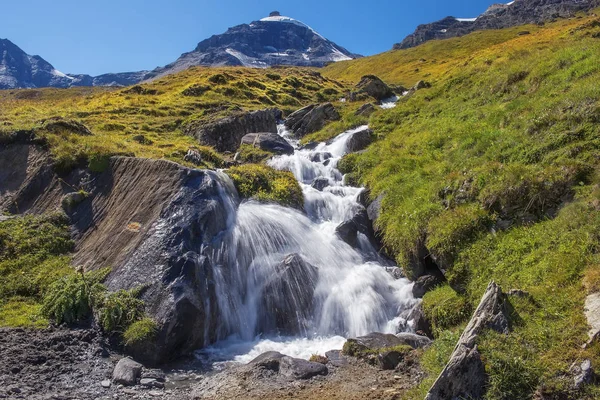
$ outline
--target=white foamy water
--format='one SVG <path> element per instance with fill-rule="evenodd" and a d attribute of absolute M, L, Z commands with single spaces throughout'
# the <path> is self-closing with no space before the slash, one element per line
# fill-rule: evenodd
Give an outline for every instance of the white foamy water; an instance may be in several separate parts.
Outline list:
<path fill-rule="evenodd" d="M 346 338 L 376 332 L 395 333 L 412 329 L 405 317 L 417 301 L 412 295 L 412 284 L 406 279 L 395 280 L 384 267 L 384 263 L 367 237 L 359 233 L 358 250 L 341 240 L 335 233 L 336 227 L 356 214 L 362 208 L 357 199 L 362 189 L 344 185 L 342 175 L 336 167 L 339 160 L 347 151 L 347 143 L 354 133 L 367 127 L 361 127 L 343 133 L 329 143 L 320 143 L 312 149 L 298 149 L 298 144 L 281 124 L 278 132 L 296 148 L 295 154 L 274 157 L 269 163 L 273 168 L 291 171 L 301 185 L 305 201 L 305 212 L 277 205 L 248 201 L 241 204 L 237 210 L 232 206 L 231 226 L 218 248 L 213 251 L 212 259 L 219 314 L 218 335 L 224 340 L 198 353 L 214 360 L 232 360 L 245 363 L 264 352 L 273 350 L 295 357 L 305 358 L 334 349 L 340 349 Z M 305 261 L 283 270 L 280 263 L 291 255 Z M 317 179 L 328 185 L 321 190 L 311 186 Z"/>

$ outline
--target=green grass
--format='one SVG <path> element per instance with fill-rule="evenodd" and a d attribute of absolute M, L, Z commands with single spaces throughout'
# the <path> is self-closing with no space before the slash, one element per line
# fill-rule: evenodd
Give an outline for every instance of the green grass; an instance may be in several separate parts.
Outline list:
<path fill-rule="evenodd" d="M 150 318 L 146 317 L 132 323 L 126 330 L 123 335 L 124 342 L 126 346 L 134 346 L 138 344 L 146 342 L 153 339 L 156 333 L 157 329 L 157 325 L 155 321 Z"/>
<path fill-rule="evenodd" d="M 234 167 L 225 171 L 233 181 L 238 192 L 242 198 L 252 198 L 260 201 L 269 202 L 273 202 L 300 209 L 303 208 L 304 200 L 302 191 L 297 181 L 291 172 L 285 171 L 279 171 L 265 165 L 259 164 L 248 164 Z"/>
<path fill-rule="evenodd" d="M 432 82 L 432 87 L 402 98 L 394 109 L 377 112 L 369 121 L 379 139 L 365 153 L 343 158 L 341 167 L 370 188 L 372 198 L 385 194 L 378 226 L 384 234 L 384 244 L 411 277 L 410 260 L 423 245 L 446 270 L 449 285 L 438 287 L 424 297 L 424 310 L 433 323 L 437 343 L 424 353 L 422 363 L 430 376 L 409 396 L 421 399 L 447 360 L 459 334 L 491 279 L 496 281 L 504 290 L 519 289 L 530 292 L 531 298 L 510 298 L 516 312 L 513 330 L 509 335 L 485 333 L 478 342 L 490 380 L 488 399 L 530 398 L 536 390 L 555 397 L 594 398 L 598 389 L 595 385 L 578 394 L 567 394 L 569 366 L 588 357 L 597 366 L 600 362 L 598 344 L 583 351 L 587 329 L 582 307 L 586 294 L 600 287 L 598 252 L 600 248 L 600 160 L 597 156 L 600 149 L 600 40 L 596 37 L 600 20 L 592 15 L 533 28 L 530 35 L 516 36 L 517 29 L 481 32 L 457 38 L 327 67 L 323 74 L 336 78 L 356 80 L 368 71 L 394 83 L 410 85 L 420 78 Z"/>

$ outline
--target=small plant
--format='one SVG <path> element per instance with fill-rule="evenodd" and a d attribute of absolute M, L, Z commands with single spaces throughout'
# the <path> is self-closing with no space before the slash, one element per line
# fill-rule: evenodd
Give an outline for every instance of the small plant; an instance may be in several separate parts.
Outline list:
<path fill-rule="evenodd" d="M 309 361 L 319 363 L 325 365 L 329 362 L 329 359 L 327 357 L 317 354 L 312 354 L 309 360 Z"/>
<path fill-rule="evenodd" d="M 121 333 L 125 331 L 130 325 L 139 320 L 144 316 L 144 303 L 137 298 L 138 291 L 134 290 L 130 291 L 121 290 L 106 295 L 101 301 L 98 313 L 98 318 L 101 326 L 107 332 L 114 332 Z"/>
<path fill-rule="evenodd" d="M 133 346 L 140 343 L 150 340 L 154 337 L 157 331 L 157 326 L 156 322 L 152 319 L 148 317 L 144 317 L 144 318 L 132 323 L 125 331 L 123 335 L 124 342 L 126 346 Z"/>

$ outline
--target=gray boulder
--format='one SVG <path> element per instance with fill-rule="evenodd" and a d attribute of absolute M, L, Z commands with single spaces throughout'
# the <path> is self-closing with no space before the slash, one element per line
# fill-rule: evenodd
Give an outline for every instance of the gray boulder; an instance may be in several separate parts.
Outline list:
<path fill-rule="evenodd" d="M 306 135 L 317 131 L 323 128 L 328 122 L 339 120 L 340 116 L 334 106 L 330 103 L 326 103 L 322 104 L 315 104 L 307 106 L 289 115 L 285 121 L 285 126 L 298 137 L 302 137 Z"/>
<path fill-rule="evenodd" d="M 412 333 L 405 332 L 403 333 L 399 333 L 395 336 L 400 339 L 404 344 L 416 349 L 417 348 L 422 348 L 427 346 L 431 344 L 432 340 L 425 336 L 420 335 Z"/>
<path fill-rule="evenodd" d="M 276 109 L 266 109 L 241 114 L 224 118 L 215 122 L 206 124 L 199 124 L 193 123 L 187 126 L 184 130 L 185 133 L 196 138 L 200 144 L 213 147 L 219 152 L 223 152 L 227 151 L 234 152 L 238 149 L 241 140 L 246 134 L 254 132 L 264 132 L 277 133 L 277 122 L 281 117 L 281 111 Z"/>
<path fill-rule="evenodd" d="M 266 332 L 276 332 L 290 335 L 307 333 L 308 324 L 313 314 L 313 307 L 314 293 L 318 277 L 318 269 L 307 262 L 298 254 L 290 254 L 282 262 L 274 267 L 272 278 L 263 288 L 261 313 L 259 319 L 261 331 Z"/>
<path fill-rule="evenodd" d="M 141 374 L 143 366 L 129 358 L 122 358 L 117 364 L 113 372 L 113 382 L 119 384 L 127 386 L 132 386 L 136 384 L 138 379 Z"/>
<path fill-rule="evenodd" d="M 373 113 L 377 110 L 376 109 L 374 105 L 370 103 L 367 103 L 363 105 L 355 112 L 356 117 L 357 116 L 361 116 L 368 117 Z"/>
<path fill-rule="evenodd" d="M 343 351 L 345 355 L 361 358 L 372 364 L 378 365 L 381 369 L 386 370 L 394 369 L 403 359 L 404 353 L 399 350 L 397 346 L 407 345 L 404 340 L 392 334 L 375 333 L 371 333 L 365 336 L 348 339 L 344 345 Z"/>
<path fill-rule="evenodd" d="M 315 188 L 316 190 L 323 191 L 328 185 L 329 187 L 329 179 L 322 177 L 318 177 L 320 178 L 315 178 L 311 184 L 311 187 Z"/>
<path fill-rule="evenodd" d="M 589 339 L 588 344 L 595 340 L 600 336 L 600 292 L 596 292 L 598 293 L 593 293 L 587 296 L 585 302 L 584 311 L 588 324 L 590 328 L 588 332 Z"/>
<path fill-rule="evenodd" d="M 438 274 L 436 275 L 424 275 L 418 278 L 415 282 L 413 286 L 412 292 L 414 297 L 418 298 L 422 298 L 426 293 L 444 281 L 444 278 L 442 274 Z"/>
<path fill-rule="evenodd" d="M 430 338 L 433 338 L 433 336 L 430 322 L 427 319 L 423 311 L 422 303 L 420 303 L 412 309 L 407 317 L 408 321 L 413 321 L 413 328 L 417 333 L 421 333 L 425 335 Z"/>
<path fill-rule="evenodd" d="M 373 142 L 375 138 L 373 131 L 367 127 L 352 134 L 352 135 L 348 140 L 346 144 L 346 151 L 349 153 L 355 152 L 363 150 L 369 146 Z"/>
<path fill-rule="evenodd" d="M 509 327 L 510 305 L 506 296 L 495 282 L 491 282 L 483 296 L 480 303 L 460 338 L 448 363 L 428 392 L 426 400 L 436 400 L 460 398 L 480 398 L 484 395 L 487 378 L 481 356 L 477 350 L 476 341 L 480 333 L 485 329 L 492 329 L 500 333 L 509 334 Z"/>
<path fill-rule="evenodd" d="M 278 352 L 271 351 L 262 354 L 257 357 L 248 364 L 248 369 L 265 369 L 279 374 L 285 377 L 297 380 L 304 380 L 309 379 L 315 376 L 328 374 L 328 368 L 323 364 L 295 358 L 287 356 Z"/>
<path fill-rule="evenodd" d="M 245 144 L 260 148 L 262 150 L 268 151 L 277 154 L 294 154 L 294 148 L 282 137 L 276 133 L 249 133 L 244 136 L 241 141 L 241 144 Z"/>
<path fill-rule="evenodd" d="M 198 166 L 202 165 L 202 157 L 200 153 L 196 150 L 190 148 L 184 157 L 184 160 Z"/>
<path fill-rule="evenodd" d="M 391 88 L 375 75 L 366 75 L 361 78 L 360 82 L 355 86 L 359 89 L 359 93 L 364 93 L 374 98 L 379 101 L 392 97 L 394 93 Z"/>

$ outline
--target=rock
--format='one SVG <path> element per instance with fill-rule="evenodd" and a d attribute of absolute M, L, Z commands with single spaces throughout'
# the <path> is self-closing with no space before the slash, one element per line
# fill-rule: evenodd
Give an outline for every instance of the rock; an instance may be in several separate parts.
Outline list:
<path fill-rule="evenodd" d="M 333 350 L 325 352 L 325 355 L 329 361 L 329 364 L 333 366 L 340 367 L 348 365 L 348 359 L 343 355 L 341 350 Z"/>
<path fill-rule="evenodd" d="M 289 115 L 285 120 L 285 126 L 298 137 L 302 137 L 310 133 L 316 132 L 324 127 L 329 122 L 339 120 L 340 116 L 334 106 L 330 103 L 326 103 L 322 104 L 315 104 L 307 106 Z"/>
<path fill-rule="evenodd" d="M 321 162 L 326 161 L 332 158 L 332 154 L 328 152 L 319 152 L 311 154 L 310 159 L 313 162 Z"/>
<path fill-rule="evenodd" d="M 280 361 L 280 366 L 279 371 L 281 375 L 296 379 L 304 380 L 309 379 L 315 376 L 328 374 L 328 368 L 323 364 L 285 356 Z"/>
<path fill-rule="evenodd" d="M 312 187 L 319 191 L 323 191 L 324 188 L 328 186 L 329 186 L 329 179 L 322 177 L 318 177 L 320 178 L 315 178 L 312 183 L 311 186 Z"/>
<path fill-rule="evenodd" d="M 396 266 L 391 266 L 393 267 L 384 267 L 386 271 L 387 272 L 396 280 L 400 279 L 405 278 L 405 276 L 401 268 L 400 268 Z"/>
<path fill-rule="evenodd" d="M 440 284 L 443 283 L 444 279 L 443 275 L 439 274 L 440 275 L 424 275 L 418 278 L 415 282 L 412 290 L 413 296 L 417 298 L 421 298 L 429 291 Z"/>
<path fill-rule="evenodd" d="M 412 333 L 399 333 L 395 336 L 401 340 L 403 344 L 410 346 L 415 349 L 417 348 L 421 348 L 425 347 L 429 345 L 434 341 L 425 336 L 420 335 Z"/>
<path fill-rule="evenodd" d="M 413 322 L 412 328 L 418 333 L 421 333 L 429 338 L 433 338 L 433 335 L 430 322 L 427 319 L 423 311 L 422 303 L 420 303 L 412 309 L 406 319 Z"/>
<path fill-rule="evenodd" d="M 382 351 L 379 355 L 378 353 L 377 359 L 379 366 L 382 370 L 391 370 L 395 369 L 398 364 L 402 361 L 403 357 L 402 353 L 394 350 L 387 351 Z"/>
<path fill-rule="evenodd" d="M 370 350 L 373 351 L 405 344 L 403 340 L 392 334 L 387 334 L 374 332 L 367 335 L 355 338 L 349 338 L 344 346 L 347 349 L 347 345 L 360 351 Z"/>
<path fill-rule="evenodd" d="M 241 144 L 247 144 L 277 154 L 294 154 L 294 148 L 282 137 L 276 133 L 250 133 L 242 137 Z"/>
<path fill-rule="evenodd" d="M 448 363 L 428 392 L 426 400 L 430 400 L 462 398 L 479 398 L 483 396 L 487 380 L 485 369 L 476 345 L 476 341 L 480 333 L 485 329 L 492 329 L 500 333 L 509 334 L 509 327 L 510 305 L 506 296 L 495 282 L 490 282 L 479 304 L 467 326 L 461 336 Z"/>
<path fill-rule="evenodd" d="M 261 368 L 276 372 L 286 377 L 303 380 L 311 378 L 318 375 L 327 375 L 328 371 L 327 367 L 323 364 L 290 357 L 274 351 L 270 351 L 262 354 L 257 357 L 248 364 L 248 368 L 252 369 Z"/>
<path fill-rule="evenodd" d="M 383 192 L 382 194 L 378 195 L 376 199 L 371 202 L 367 208 L 367 215 L 369 219 L 374 224 L 379 217 L 381 211 L 381 207 L 384 196 Z"/>
<path fill-rule="evenodd" d="M 117 364 L 113 372 L 113 382 L 127 386 L 132 386 L 136 384 L 139 377 L 141 373 L 143 366 L 129 358 L 122 358 Z"/>
<path fill-rule="evenodd" d="M 593 382 L 595 378 L 595 374 L 590 360 L 588 358 L 581 363 L 577 362 L 570 366 L 570 372 L 573 377 L 573 390 L 579 390 L 583 388 L 583 386 L 587 385 Z"/>
<path fill-rule="evenodd" d="M 430 86 L 432 85 L 428 82 L 421 80 L 422 81 L 418 81 L 413 88 L 413 90 L 418 90 L 428 88 L 432 87 Z"/>
<path fill-rule="evenodd" d="M 263 288 L 261 312 L 259 316 L 259 324 L 261 332 L 275 332 L 292 335 L 307 333 L 308 324 L 313 314 L 313 298 L 318 276 L 317 268 L 306 262 L 299 254 L 290 254 L 279 264 L 274 266 L 272 280 Z"/>
<path fill-rule="evenodd" d="M 61 117 L 54 117 L 49 119 L 42 122 L 42 129 L 52 132 L 62 132 L 66 131 L 72 133 L 83 136 L 91 136 L 92 132 L 83 124 L 74 120 L 64 119 Z"/>
<path fill-rule="evenodd" d="M 104 380 L 101 382 L 101 386 L 104 388 L 110 388 L 111 384 L 111 381 L 107 379 L 108 380 Z"/>
<path fill-rule="evenodd" d="M 246 134 L 254 132 L 262 132 L 277 133 L 277 122 L 281 115 L 281 111 L 276 109 L 266 109 L 236 115 L 224 118 L 215 122 L 206 124 L 200 124 L 192 123 L 184 128 L 184 133 L 196 138 L 200 144 L 213 147 L 220 152 L 230 151 L 235 152 L 238 148 L 241 140 Z"/>
<path fill-rule="evenodd" d="M 348 339 L 344 345 L 343 354 L 364 359 L 369 362 L 376 365 L 385 370 L 394 369 L 403 359 L 405 352 L 400 349 L 399 346 L 407 346 L 404 340 L 392 334 L 375 333 L 371 333 L 365 336 Z"/>
<path fill-rule="evenodd" d="M 165 373 L 160 370 L 154 369 L 144 369 L 141 375 L 142 380 L 143 379 L 153 379 L 159 382 L 165 382 Z"/>
<path fill-rule="evenodd" d="M 357 116 L 363 116 L 368 117 L 373 113 L 376 111 L 376 107 L 372 104 L 371 103 L 367 103 L 363 105 L 355 112 L 356 117 Z"/>
<path fill-rule="evenodd" d="M 189 149 L 187 153 L 184 157 L 184 160 L 193 164 L 197 166 L 203 165 L 201 153 L 193 149 Z"/>
<path fill-rule="evenodd" d="M 365 149 L 374 141 L 375 137 L 372 130 L 366 127 L 353 133 L 346 143 L 346 152 L 350 153 L 360 151 Z"/>
<path fill-rule="evenodd" d="M 358 247 L 358 233 L 361 233 L 367 236 L 370 240 L 374 240 L 374 232 L 366 210 L 361 207 L 356 212 L 352 218 L 345 221 L 338 226 L 335 231 L 339 238 L 353 247 Z"/>
<path fill-rule="evenodd" d="M 151 378 L 142 378 L 140 381 L 140 385 L 150 387 L 152 387 L 156 381 L 155 379 Z"/>
<path fill-rule="evenodd" d="M 586 317 L 588 324 L 590 328 L 588 332 L 589 339 L 588 344 L 600 337 L 600 292 L 590 294 L 586 298 L 584 307 L 584 313 Z"/>
<path fill-rule="evenodd" d="M 61 201 L 61 206 L 64 211 L 67 215 L 71 214 L 78 205 L 86 199 L 86 193 L 81 191 L 75 192 L 68 193 L 64 195 Z"/>
<path fill-rule="evenodd" d="M 361 78 L 360 82 L 355 86 L 359 89 L 359 93 L 364 93 L 374 98 L 379 101 L 392 97 L 394 94 L 391 88 L 375 75 L 366 75 Z"/>

